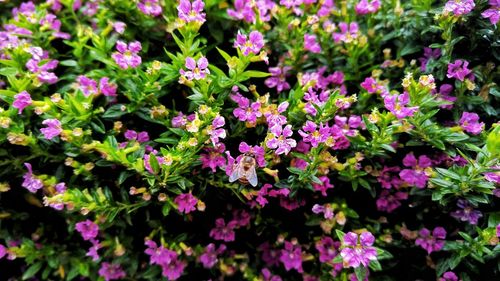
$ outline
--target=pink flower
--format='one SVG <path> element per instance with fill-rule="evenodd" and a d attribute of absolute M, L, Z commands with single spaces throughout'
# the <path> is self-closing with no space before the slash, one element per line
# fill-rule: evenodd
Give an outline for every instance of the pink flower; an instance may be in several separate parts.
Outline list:
<path fill-rule="evenodd" d="M 191 22 L 196 22 L 201 24 L 205 22 L 205 13 L 203 13 L 204 5 L 205 5 L 203 1 L 201 0 L 196 0 L 191 3 L 191 1 L 189 0 L 180 0 L 179 4 L 177 8 L 178 12 L 178 17 L 182 20 L 188 23 Z"/>
<path fill-rule="evenodd" d="M 419 156 L 418 161 L 417 160 L 412 152 L 411 152 L 405 156 L 403 160 L 403 165 L 407 167 L 411 167 L 413 169 L 406 169 L 402 170 L 399 174 L 400 178 L 409 184 L 415 186 L 419 188 L 424 188 L 427 183 L 428 177 L 424 169 L 431 167 L 432 163 L 428 157 L 424 155 Z"/>
<path fill-rule="evenodd" d="M 1 259 L 7 254 L 7 250 L 6 247 L 0 244 L 0 259 Z"/>
<path fill-rule="evenodd" d="M 320 184 L 313 182 L 312 185 L 315 191 L 320 191 L 322 195 L 323 196 L 327 197 L 327 191 L 328 189 L 332 189 L 334 186 L 330 183 L 330 179 L 326 176 L 320 176 L 319 179 L 321 180 L 322 184 Z"/>
<path fill-rule="evenodd" d="M 116 95 L 117 85 L 109 82 L 109 78 L 107 77 L 102 77 L 99 82 L 99 92 L 103 94 L 105 96 L 111 97 L 115 97 Z"/>
<path fill-rule="evenodd" d="M 408 92 L 405 91 L 403 94 L 397 95 L 388 94 L 384 96 L 384 104 L 386 108 L 390 111 L 399 119 L 408 117 L 412 117 L 419 107 L 417 106 L 410 107 L 406 107 L 410 101 Z"/>
<path fill-rule="evenodd" d="M 421 229 L 419 232 L 419 238 L 416 239 L 415 244 L 421 247 L 426 250 L 428 254 L 431 254 L 432 252 L 441 250 L 444 247 L 446 235 L 446 230 L 442 227 L 435 227 L 432 233 L 426 228 Z"/>
<path fill-rule="evenodd" d="M 82 75 L 81 75 L 77 77 L 77 81 L 80 89 L 86 97 L 97 94 L 98 90 L 97 89 L 97 82 L 94 80 Z"/>
<path fill-rule="evenodd" d="M 188 70 L 187 72 L 183 69 L 180 70 L 180 74 L 185 78 L 190 81 L 194 79 L 197 80 L 204 79 L 210 72 L 208 68 L 208 60 L 204 57 L 200 57 L 197 62 L 191 57 L 187 57 L 185 61 L 185 66 Z"/>
<path fill-rule="evenodd" d="M 221 128 L 225 125 L 225 120 L 223 116 L 217 115 L 213 120 L 211 126 L 208 126 L 207 131 L 208 135 L 209 135 L 213 145 L 216 146 L 220 143 L 219 142 L 220 138 L 224 139 L 226 137 L 226 133 L 225 129 Z"/>
<path fill-rule="evenodd" d="M 243 20 L 249 23 L 254 23 L 256 19 L 256 16 L 254 11 L 252 2 L 244 0 L 235 0 L 234 3 L 234 9 L 228 9 L 227 12 L 228 16 L 234 18 L 234 19 Z"/>
<path fill-rule="evenodd" d="M 379 197 L 376 202 L 377 209 L 380 211 L 389 213 L 401 206 L 401 201 L 408 199 L 408 193 L 406 192 L 401 192 L 399 191 L 392 194 L 387 190 L 383 190 L 379 196 Z"/>
<path fill-rule="evenodd" d="M 316 242 L 315 247 L 318 251 L 320 253 L 319 260 L 319 261 L 323 263 L 327 263 L 332 262 L 333 259 L 337 256 L 339 247 L 341 243 L 337 241 L 334 241 L 331 237 L 325 236 L 320 240 Z"/>
<path fill-rule="evenodd" d="M 262 114 L 260 110 L 261 106 L 260 102 L 254 102 L 250 103 L 249 99 L 245 98 L 241 94 L 237 93 L 237 94 L 231 96 L 231 99 L 237 103 L 238 103 L 238 107 L 233 110 L 233 115 L 240 121 L 247 122 L 254 126 L 258 118 L 262 116 Z"/>
<path fill-rule="evenodd" d="M 356 14 L 361 15 L 363 15 L 377 12 L 379 9 L 381 5 L 381 4 L 380 0 L 370 0 L 372 1 L 365 0 L 361 0 L 356 6 L 355 8 Z"/>
<path fill-rule="evenodd" d="M 213 173 L 215 173 L 217 167 L 224 168 L 226 165 L 226 160 L 224 156 L 223 157 L 223 153 L 225 150 L 225 146 L 223 143 L 219 143 L 216 147 L 212 148 L 204 148 L 207 153 L 207 154 L 204 153 L 200 154 L 200 160 L 202 163 L 202 168 L 209 168 L 211 169 Z"/>
<path fill-rule="evenodd" d="M 381 185 L 384 189 L 398 188 L 402 185 L 403 181 L 397 176 L 390 173 L 399 172 L 400 168 L 396 166 L 394 167 L 390 167 L 384 166 L 379 175 L 377 178 L 377 181 L 382 184 Z"/>
<path fill-rule="evenodd" d="M 285 244 L 284 249 L 281 250 L 280 260 L 283 264 L 284 265 L 286 270 L 289 271 L 292 269 L 296 269 L 299 273 L 303 272 L 302 265 L 302 257 L 301 246 L 299 245 L 295 245 L 288 241 L 285 241 Z"/>
<path fill-rule="evenodd" d="M 437 48 L 438 49 L 434 49 L 427 47 L 424 48 L 424 53 L 423 57 L 419 58 L 420 64 L 421 62 L 421 66 L 420 68 L 422 72 L 425 72 L 427 68 L 427 65 L 428 61 L 432 59 L 433 60 L 439 58 L 441 55 L 441 50 Z"/>
<path fill-rule="evenodd" d="M 174 202 L 178 207 L 179 212 L 187 214 L 191 212 L 196 210 L 196 206 L 198 202 L 198 199 L 190 193 L 184 193 L 186 194 L 181 194 L 176 197 L 174 201 Z"/>
<path fill-rule="evenodd" d="M 101 266 L 98 273 L 102 277 L 107 281 L 112 280 L 117 280 L 126 277 L 126 273 L 123 270 L 119 264 L 111 264 L 107 262 L 103 262 Z"/>
<path fill-rule="evenodd" d="M 473 80 L 474 75 L 471 70 L 467 68 L 469 63 L 468 61 L 462 60 L 455 60 L 454 64 L 453 62 L 448 64 L 447 77 L 450 78 L 455 78 L 461 81 L 465 81 L 463 80 L 467 78 L 470 80 Z"/>
<path fill-rule="evenodd" d="M 27 168 L 28 172 L 23 175 L 23 179 L 22 187 L 26 188 L 27 189 L 32 193 L 34 193 L 38 190 L 42 188 L 43 188 L 43 184 L 42 180 L 37 178 L 33 175 L 31 163 L 24 163 L 25 167 Z"/>
<path fill-rule="evenodd" d="M 340 254 L 343 259 L 344 263 L 351 267 L 355 268 L 361 265 L 367 267 L 371 260 L 377 260 L 377 253 L 376 249 L 372 246 L 376 238 L 369 232 L 363 232 L 359 237 L 359 244 L 358 241 L 358 235 L 353 232 L 348 232 L 343 238 L 342 245 L 342 249 Z"/>
<path fill-rule="evenodd" d="M 140 0 L 137 4 L 137 6 L 141 12 L 145 14 L 145 15 L 158 16 L 162 13 L 162 8 L 160 5 L 158 0 Z"/>
<path fill-rule="evenodd" d="M 26 90 L 15 95 L 14 98 L 15 99 L 13 103 L 12 104 L 13 107 L 18 109 L 18 114 L 21 114 L 24 109 L 25 108 L 33 103 L 30 95 Z"/>
<path fill-rule="evenodd" d="M 321 143 L 323 143 L 327 141 L 327 140 L 330 136 L 330 129 L 327 125 L 323 125 L 323 123 L 320 123 L 318 127 L 314 122 L 310 121 L 306 121 L 306 124 L 301 128 L 303 129 L 298 131 L 301 136 L 303 137 L 303 141 L 312 145 L 312 147 L 316 147 Z"/>
<path fill-rule="evenodd" d="M 450 271 L 443 273 L 442 277 L 437 280 L 439 281 L 460 281 L 456 274 Z"/>
<path fill-rule="evenodd" d="M 221 254 L 226 250 L 226 246 L 222 243 L 217 250 L 215 244 L 211 243 L 207 245 L 203 253 L 203 254 L 200 255 L 199 259 L 201 263 L 202 263 L 204 268 L 211 268 L 218 262 L 218 258 L 217 256 Z"/>
<path fill-rule="evenodd" d="M 481 15 L 485 18 L 489 18 L 491 24 L 496 25 L 500 19 L 500 1 L 498 0 L 490 0 L 489 3 L 491 5 L 489 9 L 485 10 Z"/>
<path fill-rule="evenodd" d="M 127 25 L 123 22 L 119 21 L 113 23 L 113 28 L 115 31 L 116 32 L 120 34 L 123 34 L 125 30 L 126 26 Z"/>
<path fill-rule="evenodd" d="M 259 54 L 260 51 L 264 45 L 264 41 L 263 36 L 259 31 L 253 31 L 248 35 L 248 39 L 247 40 L 247 35 L 243 34 L 239 31 L 238 32 L 237 37 L 235 43 L 234 42 L 234 47 L 240 49 L 244 56 L 248 56 L 251 52 L 252 53 L 256 55 Z"/>
<path fill-rule="evenodd" d="M 40 129 L 40 130 L 46 139 L 50 140 L 54 138 L 55 137 L 60 135 L 62 131 L 61 122 L 57 119 L 47 119 L 42 122 L 42 124 L 48 126 L 45 128 Z"/>
<path fill-rule="evenodd" d="M 444 11 L 447 12 L 453 12 L 454 15 L 457 16 L 465 15 L 471 12 L 475 6 L 474 0 L 458 0 L 460 1 L 454 0 L 450 0 L 445 4 Z"/>
<path fill-rule="evenodd" d="M 334 216 L 333 210 L 330 204 L 318 205 L 320 204 L 315 204 L 312 209 L 313 213 L 318 214 L 324 213 L 323 214 L 325 219 L 332 219 Z"/>
<path fill-rule="evenodd" d="M 270 133 L 268 135 L 268 139 L 266 143 L 266 146 L 271 149 L 276 149 L 275 154 L 278 155 L 283 154 L 287 155 L 291 150 L 292 148 L 296 147 L 297 144 L 295 140 L 288 137 L 291 137 L 293 133 L 290 124 L 284 127 L 276 125 L 269 129 Z"/>
<path fill-rule="evenodd" d="M 98 240 L 94 239 L 90 239 L 92 246 L 91 246 L 86 254 L 86 256 L 91 257 L 94 262 L 98 260 L 100 257 L 98 253 L 98 250 L 103 247 L 102 246 L 100 242 Z"/>
<path fill-rule="evenodd" d="M 119 67 L 123 69 L 135 68 L 141 64 L 142 60 L 138 53 L 142 50 L 142 46 L 139 41 L 135 41 L 131 42 L 127 45 L 124 41 L 118 41 L 116 44 L 116 48 L 118 52 L 112 53 L 112 57 Z"/>
<path fill-rule="evenodd" d="M 75 229 L 81 234 L 83 239 L 86 240 L 90 240 L 96 238 L 98 234 L 99 229 L 98 225 L 91 221 L 87 219 L 87 220 L 80 222 L 75 225 Z"/>
<path fill-rule="evenodd" d="M 270 67 L 269 70 L 271 77 L 267 78 L 265 81 L 266 86 L 270 88 L 277 88 L 277 92 L 279 93 L 283 91 L 283 90 L 287 90 L 290 89 L 290 86 L 286 79 L 288 73 L 292 68 L 288 66 L 279 66 L 275 67 Z"/>
<path fill-rule="evenodd" d="M 369 94 L 375 93 L 380 90 L 384 88 L 382 87 L 381 87 L 373 77 L 368 77 L 360 84 L 362 88 L 364 88 Z"/>
<path fill-rule="evenodd" d="M 216 227 L 211 230 L 209 234 L 213 239 L 217 240 L 221 240 L 226 242 L 230 242 L 235 240 L 235 235 L 234 228 L 236 227 L 237 223 L 238 222 L 234 221 L 229 222 L 226 226 L 224 219 L 219 217 L 216 221 Z"/>
<path fill-rule="evenodd" d="M 350 23 L 349 25 L 344 22 L 340 22 L 338 26 L 341 32 L 337 33 L 333 33 L 333 38 L 336 43 L 343 42 L 348 43 L 357 38 L 359 29 L 358 24 L 355 22 Z"/>
<path fill-rule="evenodd" d="M 304 37 L 304 50 L 309 51 L 313 53 L 321 53 L 321 47 L 319 43 L 318 44 L 316 35 L 305 34 Z"/>
<path fill-rule="evenodd" d="M 463 130 L 467 132 L 472 134 L 477 135 L 481 133 L 484 127 L 484 123 L 483 122 L 479 122 L 479 117 L 476 113 L 464 112 L 463 112 L 461 117 L 459 121 L 459 123 Z"/>

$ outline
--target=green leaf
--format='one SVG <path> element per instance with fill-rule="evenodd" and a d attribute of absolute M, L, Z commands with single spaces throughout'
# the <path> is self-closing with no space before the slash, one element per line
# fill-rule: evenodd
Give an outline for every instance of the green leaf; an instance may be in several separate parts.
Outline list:
<path fill-rule="evenodd" d="M 248 70 L 249 71 L 245 71 L 242 75 L 244 75 L 251 78 L 262 78 L 267 77 L 271 75 L 270 73 L 260 71 Z"/>
<path fill-rule="evenodd" d="M 221 55 L 226 61 L 226 62 L 230 60 L 231 58 L 231 56 L 226 52 L 221 49 L 220 50 L 217 46 L 216 48 Z"/>
<path fill-rule="evenodd" d="M 150 153 L 149 156 L 150 156 L 149 161 L 151 167 L 154 172 L 154 174 L 158 174 L 158 173 L 160 170 L 159 162 L 154 154 Z"/>
<path fill-rule="evenodd" d="M 336 229 L 335 231 L 337 236 L 341 242 L 342 240 L 343 242 L 343 238 L 345 235 L 345 233 L 340 230 Z"/>
<path fill-rule="evenodd" d="M 452 182 L 443 179 L 437 178 L 431 178 L 430 181 L 434 184 L 438 186 L 445 187 L 450 187 L 454 185 Z"/>
<path fill-rule="evenodd" d="M 44 262 L 40 261 L 32 265 L 24 272 L 22 276 L 22 280 L 26 280 L 36 275 L 38 271 L 42 268 Z"/>
<path fill-rule="evenodd" d="M 355 274 L 358 280 L 361 281 L 365 280 L 366 275 L 367 271 L 367 269 L 365 267 L 361 266 L 354 269 Z"/>
<path fill-rule="evenodd" d="M 127 110 L 122 110 L 123 107 L 124 109 L 124 105 L 120 104 L 117 104 L 110 106 L 102 116 L 104 118 L 117 118 L 122 116 L 126 114 L 127 112 Z"/>
<path fill-rule="evenodd" d="M 456 174 L 456 173 L 446 169 L 440 168 L 435 168 L 438 173 L 445 177 L 451 178 L 456 180 L 458 181 L 462 180 L 461 179 L 460 175 Z"/>

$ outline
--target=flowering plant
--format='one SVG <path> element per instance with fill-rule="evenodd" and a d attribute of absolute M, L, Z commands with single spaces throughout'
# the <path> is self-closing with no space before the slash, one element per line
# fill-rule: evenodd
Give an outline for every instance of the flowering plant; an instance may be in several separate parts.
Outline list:
<path fill-rule="evenodd" d="M 0 275 L 2 280 L 255 280 L 495 280 L 500 278 L 500 187 L 500 87 L 500 34 L 497 24 L 500 19 L 500 0 L 416 0 L 250 0 L 48 0 L 44 1 L 0 1 Z"/>

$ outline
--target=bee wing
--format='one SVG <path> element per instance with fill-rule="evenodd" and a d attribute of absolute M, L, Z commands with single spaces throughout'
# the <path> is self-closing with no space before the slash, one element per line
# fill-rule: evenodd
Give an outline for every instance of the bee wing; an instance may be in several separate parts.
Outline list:
<path fill-rule="evenodd" d="M 229 182 L 233 182 L 237 180 L 241 177 L 243 173 L 242 172 L 243 170 L 240 164 L 238 163 L 233 165 L 231 174 L 229 178 Z"/>
<path fill-rule="evenodd" d="M 252 166 L 245 174 L 245 176 L 249 183 L 254 187 L 257 185 L 258 181 L 256 172 L 255 167 L 256 166 Z"/>

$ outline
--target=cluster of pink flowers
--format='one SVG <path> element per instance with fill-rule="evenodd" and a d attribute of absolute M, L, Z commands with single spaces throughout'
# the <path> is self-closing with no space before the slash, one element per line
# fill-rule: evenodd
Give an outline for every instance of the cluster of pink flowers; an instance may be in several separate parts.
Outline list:
<path fill-rule="evenodd" d="M 419 107 L 417 106 L 407 106 L 410 102 L 410 98 L 408 92 L 405 92 L 401 94 L 392 94 L 386 93 L 388 94 L 383 95 L 384 102 L 384 106 L 391 112 L 399 119 L 408 117 L 412 117 Z"/>
<path fill-rule="evenodd" d="M 158 247 L 158 246 L 153 240 L 147 239 L 144 244 L 148 247 L 145 251 L 146 254 L 150 256 L 150 265 L 159 265 L 162 269 L 162 275 L 169 280 L 176 280 L 182 275 L 187 264 L 179 258 L 178 254 L 174 251 L 167 248 L 162 245 Z"/>
<path fill-rule="evenodd" d="M 267 183 L 262 185 L 261 189 L 257 193 L 255 201 L 250 203 L 251 206 L 255 206 L 255 202 L 263 207 L 269 203 L 268 198 L 270 198 L 283 197 L 281 196 L 287 197 L 291 191 L 287 188 L 273 188 L 272 184 Z"/>
<path fill-rule="evenodd" d="M 204 153 L 200 154 L 200 160 L 202 163 L 202 168 L 210 168 L 212 172 L 216 172 L 217 167 L 224 168 L 226 167 L 226 159 L 224 156 L 224 152 L 226 151 L 226 147 L 223 143 L 219 143 L 219 144 L 213 147 L 207 147 L 203 149 L 208 153 Z"/>
<path fill-rule="evenodd" d="M 75 226 L 75 230 L 77 230 L 81 235 L 83 239 L 92 243 L 92 245 L 89 249 L 86 255 L 92 258 L 93 261 L 98 261 L 99 257 L 98 251 L 102 246 L 97 237 L 99 233 L 99 226 L 95 223 L 89 220 L 78 222 Z"/>
<path fill-rule="evenodd" d="M 258 118 L 262 116 L 262 112 L 260 111 L 261 107 L 261 103 L 257 101 L 250 103 L 250 100 L 238 93 L 234 93 L 236 94 L 231 95 L 231 99 L 239 105 L 233 111 L 233 115 L 240 121 L 247 122 L 251 126 L 255 126 Z"/>
<path fill-rule="evenodd" d="M 429 178 L 426 172 L 426 168 L 432 167 L 432 163 L 430 158 L 424 155 L 419 156 L 418 161 L 412 152 L 411 152 L 405 156 L 403 160 L 403 165 L 409 168 L 407 168 L 402 170 L 399 174 L 400 178 L 407 183 L 413 186 L 420 188 L 424 188 L 427 184 L 428 178 Z"/>
<path fill-rule="evenodd" d="M 359 27 L 357 23 L 355 22 L 351 22 L 350 24 L 343 22 L 342 22 L 338 24 L 339 31 L 341 32 L 337 32 L 333 33 L 333 38 L 336 43 L 342 42 L 346 43 L 350 43 L 351 42 L 359 36 Z"/>
<path fill-rule="evenodd" d="M 122 41 L 118 41 L 116 44 L 116 48 L 118 52 L 112 53 L 112 57 L 118 66 L 123 69 L 134 68 L 138 67 L 142 63 L 142 59 L 138 54 L 142 49 L 142 44 L 138 41 L 133 41 L 128 44 Z"/>
<path fill-rule="evenodd" d="M 293 68 L 289 66 L 279 66 L 281 65 L 274 67 L 270 67 L 268 71 L 271 75 L 271 77 L 267 78 L 265 81 L 266 86 L 270 88 L 276 88 L 277 92 L 279 93 L 285 90 L 286 90 L 290 89 L 290 85 L 286 80 L 287 75 L 288 77 L 288 72 Z"/>
<path fill-rule="evenodd" d="M 48 52 L 39 47 L 30 47 L 28 51 L 32 56 L 26 64 L 26 68 L 31 72 L 35 74 L 40 83 L 55 84 L 58 80 L 58 78 L 53 71 L 57 66 L 59 62 L 56 60 L 49 60 Z"/>

